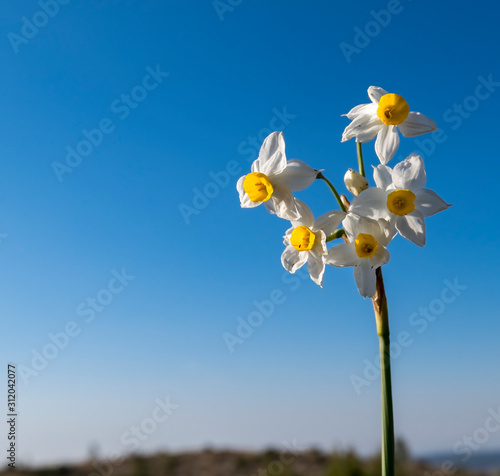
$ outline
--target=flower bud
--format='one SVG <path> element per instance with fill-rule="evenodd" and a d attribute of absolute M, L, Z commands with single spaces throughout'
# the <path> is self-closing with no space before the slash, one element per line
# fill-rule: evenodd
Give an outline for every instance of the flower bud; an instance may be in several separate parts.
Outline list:
<path fill-rule="evenodd" d="M 348 169 L 344 177 L 344 182 L 346 187 L 353 195 L 358 196 L 362 191 L 367 189 L 369 186 L 368 180 L 363 176 L 357 172 L 352 169 Z"/>

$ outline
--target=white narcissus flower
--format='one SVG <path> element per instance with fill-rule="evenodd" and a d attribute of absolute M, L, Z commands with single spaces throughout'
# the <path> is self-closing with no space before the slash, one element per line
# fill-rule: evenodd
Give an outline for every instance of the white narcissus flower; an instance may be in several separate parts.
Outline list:
<path fill-rule="evenodd" d="M 286 247 L 282 255 L 281 260 L 285 269 L 291 273 L 295 273 L 300 268 L 307 262 L 310 276 L 313 281 L 321 287 L 322 284 L 325 266 L 322 258 L 327 254 L 326 242 L 326 238 L 334 232 L 340 224 L 346 215 L 343 211 L 331 211 L 321 216 L 315 220 L 311 210 L 303 202 L 296 200 L 297 207 L 301 216 L 299 220 L 292 220 L 292 226 L 286 233 L 284 237 L 284 243 Z"/>
<path fill-rule="evenodd" d="M 367 142 L 371 140 L 377 135 L 375 150 L 382 164 L 386 164 L 394 155 L 399 145 L 398 127 L 404 137 L 412 137 L 437 130 L 437 125 L 433 120 L 418 112 L 410 112 L 409 105 L 403 97 L 397 94 L 390 94 L 380 87 L 370 86 L 367 91 L 372 103 L 355 106 L 346 116 L 353 121 L 345 129 L 342 136 L 342 142 L 355 137 L 357 142 Z"/>
<path fill-rule="evenodd" d="M 282 132 L 272 132 L 264 141 L 259 153 L 259 157 L 253 162 L 250 173 L 240 178 L 237 183 L 237 188 L 242 208 L 252 208 L 264 204 L 269 212 L 285 219 L 294 220 L 301 218 L 291 191 L 303 190 L 313 183 L 320 171 L 313 169 L 303 162 L 295 159 L 287 161 L 285 153 L 285 144 Z"/>
<path fill-rule="evenodd" d="M 387 221 L 382 219 L 376 220 L 349 213 L 342 223 L 348 242 L 337 245 L 330 249 L 325 259 L 325 263 L 338 267 L 353 266 L 355 280 L 360 294 L 364 297 L 372 297 L 376 290 L 376 269 L 387 263 L 390 258 L 390 254 L 386 247 L 391 240 L 392 235 L 390 229 L 390 225 Z"/>
<path fill-rule="evenodd" d="M 431 190 L 424 188 L 426 181 L 425 167 L 422 158 L 416 154 L 412 154 L 392 169 L 385 165 L 380 165 L 374 168 L 374 179 L 377 186 L 367 189 L 352 201 L 349 211 L 365 216 L 376 218 L 383 218 L 389 220 L 392 226 L 405 238 L 421 247 L 425 246 L 426 231 L 424 218 L 435 214 L 446 209 L 451 206 Z"/>

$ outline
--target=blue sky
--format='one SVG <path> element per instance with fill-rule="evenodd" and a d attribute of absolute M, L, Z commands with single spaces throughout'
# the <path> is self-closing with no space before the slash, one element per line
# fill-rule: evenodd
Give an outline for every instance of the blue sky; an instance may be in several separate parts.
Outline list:
<path fill-rule="evenodd" d="M 428 186 L 455 206 L 427 220 L 428 243 L 423 250 L 399 238 L 390 244 L 391 262 L 384 268 L 394 342 L 402 332 L 404 343 L 393 363 L 396 434 L 405 438 L 414 452 L 446 451 L 484 426 L 485 419 L 499 408 L 497 271 L 498 267 L 497 127 L 500 96 L 496 2 L 484 2 L 473 9 L 464 3 L 399 0 L 369 2 L 229 1 L 72 1 L 41 3 L 21 1 L 0 6 L 2 111 L 0 118 L 1 141 L 0 308 L 3 319 L 2 361 L 18 364 L 20 461 L 30 464 L 82 460 L 94 444 L 103 458 L 138 451 L 214 447 L 260 448 L 296 440 L 299 446 L 354 447 L 366 455 L 378 449 L 380 426 L 378 377 L 355 392 L 352 375 L 363 377 L 379 352 L 370 301 L 359 297 L 350 269 L 327 269 L 323 291 L 307 277 L 290 277 L 281 266 L 282 237 L 289 224 L 259 209 L 241 210 L 235 187 L 238 177 L 248 172 L 261 140 L 271 130 L 284 130 L 287 154 L 320 169 L 341 189 L 345 170 L 356 165 L 354 142 L 339 143 L 348 120 L 340 115 L 368 100 L 366 90 L 372 84 L 405 96 L 411 108 L 435 119 L 443 134 L 403 140 L 390 166 L 417 150 L 426 160 Z M 223 340 L 265 300 L 275 299 L 274 309 L 231 353 Z M 296 196 L 308 203 L 317 216 L 337 206 L 324 183 L 316 183 Z M 123 435 L 141 424 L 149 431 L 136 449 Z M 167 397 L 175 407 L 164 421 L 151 420 Z M 500 432 L 490 432 L 478 451 L 499 446 Z M 443 304 L 441 296 L 449 282 L 456 292 L 454 302 Z M 371 142 L 364 147 L 367 167 L 378 162 Z M 68 159 L 69 150 L 80 151 Z"/>

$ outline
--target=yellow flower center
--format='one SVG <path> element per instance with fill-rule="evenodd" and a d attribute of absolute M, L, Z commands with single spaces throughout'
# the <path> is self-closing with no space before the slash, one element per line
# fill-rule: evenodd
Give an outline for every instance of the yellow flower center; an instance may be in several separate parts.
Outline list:
<path fill-rule="evenodd" d="M 247 174 L 243 182 L 243 188 L 252 202 L 264 202 L 268 200 L 272 196 L 273 192 L 273 187 L 269 179 L 265 174 L 256 172 L 251 173 Z"/>
<path fill-rule="evenodd" d="M 292 231 L 290 239 L 291 244 L 296 250 L 301 251 L 307 251 L 312 249 L 314 245 L 316 237 L 314 233 L 306 226 L 298 226 Z"/>
<path fill-rule="evenodd" d="M 376 251 L 378 247 L 378 243 L 376 239 L 370 234 L 360 233 L 355 240 L 355 250 L 359 258 L 367 258 L 373 256 Z"/>
<path fill-rule="evenodd" d="M 416 198 L 415 194 L 409 190 L 405 189 L 401 189 L 392 192 L 388 195 L 387 200 L 387 207 L 390 212 L 396 215 L 400 216 L 404 216 L 414 211 L 415 207 L 414 203 Z"/>
<path fill-rule="evenodd" d="M 389 125 L 396 125 L 400 124 L 406 120 L 410 112 L 409 105 L 403 97 L 397 94 L 386 94 L 381 97 L 378 105 L 377 114 L 384 124 Z"/>

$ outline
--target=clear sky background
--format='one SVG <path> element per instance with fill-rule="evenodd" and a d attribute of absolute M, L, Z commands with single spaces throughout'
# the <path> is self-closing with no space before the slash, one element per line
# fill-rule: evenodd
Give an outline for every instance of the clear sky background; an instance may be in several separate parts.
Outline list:
<path fill-rule="evenodd" d="M 498 280 L 498 205 L 500 76 L 497 1 L 467 2 L 421 0 L 336 2 L 222 0 L 216 9 L 212 1 L 71 1 L 51 7 L 51 17 L 39 13 L 44 2 L 15 1 L 0 5 L 1 104 L 0 125 L 0 312 L 2 316 L 2 362 L 18 364 L 19 461 L 31 464 L 83 460 L 93 445 L 104 459 L 136 449 L 145 452 L 206 447 L 261 448 L 295 440 L 300 447 L 354 447 L 365 455 L 377 451 L 380 439 L 380 381 L 366 362 L 376 360 L 379 350 L 370 300 L 360 298 L 350 269 L 327 269 L 323 290 L 306 277 L 290 279 L 279 262 L 288 223 L 260 209 L 241 210 L 234 184 L 248 170 L 262 140 L 271 130 L 284 130 L 287 154 L 322 169 L 340 190 L 345 169 L 356 165 L 355 142 L 339 143 L 349 108 L 369 101 L 365 90 L 372 84 L 404 96 L 412 109 L 434 118 L 443 134 L 403 140 L 392 165 L 418 149 L 425 157 L 429 187 L 455 206 L 427 220 L 427 244 L 423 250 L 399 237 L 390 246 L 392 260 L 384 269 L 394 342 L 405 331 L 407 347 L 394 348 L 393 375 L 396 434 L 406 439 L 413 453 L 452 451 L 455 443 L 475 434 L 482 440 L 479 451 L 499 447 L 500 431 L 484 431 L 485 420 L 500 407 Z M 259 326 L 230 351 L 222 336 L 237 333 L 237 326 L 273 294 L 281 298 Z M 337 206 L 325 184 L 318 182 L 296 196 L 308 203 L 317 216 Z M 157 399 L 178 405 L 164 422 L 150 420 L 159 414 Z M 453 302 L 442 302 L 446 281 L 462 286 Z M 367 166 L 378 163 L 371 142 L 364 147 Z M 138 449 L 127 433 L 143 425 Z M 108 303 L 91 312 L 88 298 Z M 367 380 L 356 393 L 353 374 Z M 110 280 L 125 270 L 124 286 Z M 95 145 L 81 144 L 86 132 L 92 135 Z M 67 158 L 69 148 L 83 154 Z"/>

